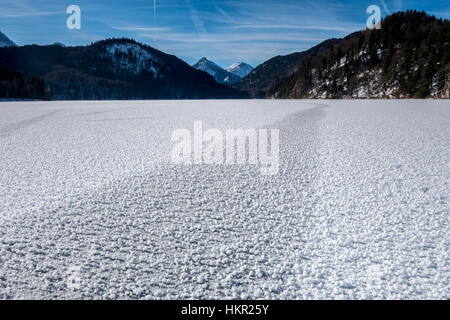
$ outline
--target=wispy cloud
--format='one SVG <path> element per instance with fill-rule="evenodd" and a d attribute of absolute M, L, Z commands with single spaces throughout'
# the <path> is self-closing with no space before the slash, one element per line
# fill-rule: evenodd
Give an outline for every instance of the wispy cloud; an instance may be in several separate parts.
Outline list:
<path fill-rule="evenodd" d="M 64 14 L 64 11 L 41 11 L 43 12 L 35 11 L 31 12 L 17 11 L 3 11 L 3 9 L 1 13 L 0 11 L 0 17 L 3 18 L 14 18 L 29 17 L 46 16 L 53 15 Z"/>
<path fill-rule="evenodd" d="M 391 13 L 391 12 L 386 4 L 384 0 L 380 0 L 383 6 L 385 11 L 386 11 L 386 13 L 390 15 Z"/>
<path fill-rule="evenodd" d="M 266 1 L 264 5 L 254 2 L 233 2 L 234 8 L 233 22 L 229 21 L 219 28 L 227 30 L 264 30 L 278 30 L 285 33 L 288 30 L 323 31 L 346 33 L 362 29 L 366 20 L 361 19 L 361 25 L 352 23 L 342 18 L 340 12 L 349 12 L 348 7 L 339 3 L 328 3 L 326 8 L 320 5 L 319 1 L 308 1 L 305 3 L 290 2 Z M 232 2 L 227 4 L 231 6 Z"/>
<path fill-rule="evenodd" d="M 194 25 L 198 33 L 202 33 L 202 34 L 206 33 L 206 30 L 205 30 L 203 21 L 200 18 L 197 10 L 193 7 L 192 2 L 191 0 L 186 0 L 186 2 L 190 10 L 191 18 Z"/>
<path fill-rule="evenodd" d="M 9 0 L 3 0 L 0 6 L 0 18 L 11 18 L 32 17 L 47 16 L 60 14 L 64 14 L 65 12 L 64 8 L 59 11 L 51 10 L 53 11 L 46 11 L 37 9 L 30 5 L 26 2 L 14 0 L 15 1 Z"/>
<path fill-rule="evenodd" d="M 220 14 L 224 17 L 225 17 L 225 19 L 232 23 L 238 24 L 236 23 L 239 23 L 224 10 L 216 4 L 215 7 Z"/>
<path fill-rule="evenodd" d="M 151 32 L 158 31 L 169 31 L 170 29 L 171 28 L 161 27 L 113 27 L 114 29 L 124 31 L 137 31 L 135 32 L 143 31 L 147 31 Z"/>
<path fill-rule="evenodd" d="M 355 31 L 355 28 L 348 28 L 336 26 L 320 26 L 304 25 L 306 26 L 298 25 L 287 25 L 265 24 L 246 24 L 248 25 L 244 25 L 226 26 L 221 28 L 226 29 L 281 29 L 304 30 L 310 30 L 333 31 L 337 31 L 348 32 Z"/>
<path fill-rule="evenodd" d="M 248 34 L 231 34 L 227 33 L 217 34 L 207 34 L 199 38 L 196 33 L 183 33 L 169 32 L 165 33 L 163 32 L 155 36 L 157 40 L 163 40 L 166 42 L 193 43 L 191 44 L 202 43 L 209 44 L 246 42 L 247 43 L 251 41 L 256 42 L 272 43 L 277 42 L 277 43 L 286 42 L 316 42 L 324 39 L 321 37 L 316 37 L 298 34 L 258 34 L 254 35 Z M 153 34 L 139 33 L 139 37 L 149 38 L 153 37 Z"/>

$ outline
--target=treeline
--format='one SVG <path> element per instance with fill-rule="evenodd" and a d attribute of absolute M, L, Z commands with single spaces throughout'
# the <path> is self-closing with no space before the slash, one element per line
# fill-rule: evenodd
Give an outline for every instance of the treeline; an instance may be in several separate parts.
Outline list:
<path fill-rule="evenodd" d="M 44 81 L 44 87 L 51 99 L 60 100 L 98 100 L 121 99 L 191 99 L 232 98 L 245 97 L 241 92 L 217 83 L 211 76 L 204 72 L 196 70 L 183 61 L 174 56 L 166 54 L 151 47 L 130 39 L 107 39 L 87 46 L 71 47 L 64 47 L 56 45 L 48 46 L 31 46 L 0 48 L 0 68 L 12 70 L 23 75 L 24 92 L 28 92 L 27 83 L 33 79 L 42 89 L 42 83 L 33 78 L 33 74 Z M 34 93 L 26 98 L 35 98 Z M 10 88 L 7 93 L 11 96 Z"/>
<path fill-rule="evenodd" d="M 448 20 L 438 19 L 423 12 L 411 10 L 394 14 L 385 18 L 382 22 L 380 30 L 369 30 L 353 33 L 328 49 L 303 61 L 299 69 L 295 74 L 280 81 L 270 90 L 269 94 L 284 98 L 293 98 L 316 97 L 336 98 L 357 97 L 359 91 L 364 90 L 369 92 L 368 96 L 385 97 L 383 96 L 425 98 L 440 92 L 449 81 L 450 67 L 450 24 Z"/>
<path fill-rule="evenodd" d="M 26 77 L 22 74 L 18 72 L 8 69 L 0 69 L 0 99 L 30 99 L 49 100 L 50 97 L 46 91 L 45 84 L 43 80 L 38 78 L 35 76 Z"/>

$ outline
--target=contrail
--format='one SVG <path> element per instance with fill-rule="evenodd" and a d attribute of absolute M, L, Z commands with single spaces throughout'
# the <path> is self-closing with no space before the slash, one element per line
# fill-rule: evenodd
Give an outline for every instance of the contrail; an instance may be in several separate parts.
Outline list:
<path fill-rule="evenodd" d="M 385 11 L 389 14 L 391 14 L 391 13 L 386 4 L 384 0 L 381 0 L 381 2 L 384 7 Z"/>
<path fill-rule="evenodd" d="M 153 46 L 155 42 L 155 38 L 156 22 L 156 0 L 154 0 L 154 26 L 155 30 L 153 32 Z"/>

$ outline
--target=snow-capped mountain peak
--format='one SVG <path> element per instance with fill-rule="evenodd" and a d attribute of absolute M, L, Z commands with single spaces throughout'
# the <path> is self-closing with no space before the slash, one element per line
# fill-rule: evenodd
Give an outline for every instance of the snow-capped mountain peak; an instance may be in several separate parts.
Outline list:
<path fill-rule="evenodd" d="M 206 72 L 212 76 L 219 83 L 231 84 L 239 82 L 242 78 L 227 71 L 219 66 L 215 63 L 211 61 L 204 57 L 197 62 L 197 63 L 193 65 L 193 68 Z"/>
<path fill-rule="evenodd" d="M 204 71 L 208 73 L 214 77 L 219 73 L 225 70 L 213 62 L 204 57 L 197 62 L 197 63 L 193 65 L 194 68 Z"/>
<path fill-rule="evenodd" d="M 239 62 L 233 64 L 227 68 L 225 70 L 241 78 L 244 78 L 253 71 L 253 67 L 252 67 L 248 64 L 243 62 Z"/>

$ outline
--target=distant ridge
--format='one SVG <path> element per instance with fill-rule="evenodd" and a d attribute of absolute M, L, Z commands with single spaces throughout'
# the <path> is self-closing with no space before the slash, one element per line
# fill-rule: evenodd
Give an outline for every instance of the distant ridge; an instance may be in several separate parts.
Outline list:
<path fill-rule="evenodd" d="M 262 98 L 266 97 L 269 90 L 280 80 L 296 72 L 300 66 L 303 60 L 321 51 L 329 48 L 340 41 L 338 39 L 329 39 L 306 51 L 298 52 L 283 56 L 277 56 L 272 58 L 258 66 L 240 82 L 232 86 L 240 90 L 248 92 L 253 97 L 257 97 Z"/>
<path fill-rule="evenodd" d="M 211 61 L 204 57 L 197 62 L 193 66 L 193 68 L 203 71 L 211 75 L 218 83 L 225 84 L 233 84 L 241 81 L 241 77 L 235 75 L 227 71 L 219 66 L 215 63 Z"/>
<path fill-rule="evenodd" d="M 339 99 L 366 98 L 448 98 L 450 94 L 450 22 L 446 19 L 438 19 L 423 12 L 410 10 L 403 12 L 398 12 L 383 19 L 381 25 L 381 30 L 366 30 L 353 33 L 342 39 L 334 39 L 328 40 L 307 51 L 273 58 L 259 66 L 248 76 L 234 87 L 247 92 L 252 96 L 271 98 L 288 98 L 297 99 L 306 98 Z"/>
<path fill-rule="evenodd" d="M 9 47 L 16 46 L 16 44 L 7 37 L 4 33 L 0 32 L 0 47 Z"/>
<path fill-rule="evenodd" d="M 22 77 L 39 80 L 39 96 L 46 96 L 58 100 L 163 99 L 197 99 L 230 98 L 245 97 L 239 91 L 217 83 L 210 75 L 195 69 L 173 55 L 169 55 L 153 48 L 130 39 L 106 39 L 87 46 L 71 47 L 65 47 L 59 44 L 47 46 L 29 46 L 0 48 L 0 70 L 5 70 L 1 80 L 4 84 L 0 91 L 0 98 L 35 98 L 19 87 L 14 79 Z M 37 83 L 34 80 L 29 83 Z"/>
<path fill-rule="evenodd" d="M 248 75 L 253 71 L 253 67 L 252 67 L 248 64 L 244 62 L 237 62 L 239 63 L 235 63 L 225 69 L 226 71 L 235 75 L 241 78 L 242 79 L 246 77 Z"/>

